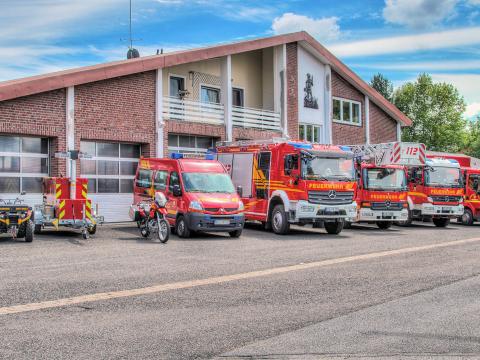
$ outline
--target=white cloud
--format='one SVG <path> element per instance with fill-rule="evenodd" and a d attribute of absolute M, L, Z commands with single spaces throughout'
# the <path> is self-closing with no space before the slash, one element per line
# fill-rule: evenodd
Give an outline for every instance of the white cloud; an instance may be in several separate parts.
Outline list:
<path fill-rule="evenodd" d="M 385 6 L 383 10 L 383 16 L 386 21 L 390 23 L 402 25 L 416 29 L 428 27 L 439 23 L 453 14 L 458 0 L 385 0 Z"/>
<path fill-rule="evenodd" d="M 480 69 L 480 60 L 448 60 L 444 61 L 435 61 L 413 62 L 400 62 L 402 63 L 394 62 L 373 63 L 365 64 L 356 64 L 352 66 L 356 67 L 383 70 L 408 71 L 441 71 L 464 70 L 473 70 Z"/>
<path fill-rule="evenodd" d="M 467 103 L 470 104 L 480 102 L 480 94 L 479 90 L 480 78 L 480 74 L 443 74 L 431 74 L 433 80 L 437 82 L 444 82 L 453 84 L 459 91 L 464 97 Z"/>
<path fill-rule="evenodd" d="M 292 13 L 284 13 L 282 16 L 275 18 L 272 24 L 272 29 L 275 34 L 280 34 L 301 31 L 306 31 L 320 41 L 329 41 L 337 39 L 340 34 L 340 28 L 338 24 L 338 17 L 318 18 L 313 18 Z"/>
<path fill-rule="evenodd" d="M 468 4 L 476 6 L 474 5 L 480 5 L 480 0 L 468 0 L 468 2 L 467 0 Z"/>
<path fill-rule="evenodd" d="M 480 102 L 476 103 L 472 103 L 468 105 L 466 109 L 465 114 L 468 118 L 473 118 L 477 116 L 480 116 Z"/>
<path fill-rule="evenodd" d="M 369 56 L 400 53 L 409 53 L 413 52 L 435 50 L 447 48 L 458 48 L 464 46 L 480 44 L 480 26 L 460 29 L 411 35 L 390 37 L 335 44 L 328 47 L 335 55 L 342 57 Z"/>

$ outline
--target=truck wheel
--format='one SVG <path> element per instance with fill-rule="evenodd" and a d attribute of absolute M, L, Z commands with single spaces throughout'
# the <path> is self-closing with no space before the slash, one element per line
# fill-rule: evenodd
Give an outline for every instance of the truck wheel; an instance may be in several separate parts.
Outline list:
<path fill-rule="evenodd" d="M 28 221 L 27 223 L 23 223 L 22 226 L 21 224 L 17 231 L 16 238 L 21 239 L 25 238 L 26 234 L 26 229 L 28 225 Z"/>
<path fill-rule="evenodd" d="M 411 226 L 413 221 L 413 216 L 412 211 L 409 210 L 408 212 L 408 216 L 407 220 L 403 221 L 401 221 L 395 222 L 395 225 L 400 226 Z"/>
<path fill-rule="evenodd" d="M 42 230 L 42 225 L 36 224 L 34 226 L 34 234 L 40 234 Z"/>
<path fill-rule="evenodd" d="M 237 230 L 229 232 L 230 237 L 234 238 L 238 238 L 240 237 L 242 233 L 242 229 L 238 230 Z"/>
<path fill-rule="evenodd" d="M 433 222 L 436 227 L 447 227 L 449 225 L 450 221 L 450 219 L 448 218 L 433 218 Z"/>
<path fill-rule="evenodd" d="M 277 234 L 282 235 L 284 235 L 288 233 L 290 229 L 290 225 L 287 218 L 287 214 L 285 213 L 284 206 L 280 204 L 279 204 L 274 207 L 274 208 L 272 212 L 271 219 L 272 230 Z"/>
<path fill-rule="evenodd" d="M 188 228 L 187 224 L 183 215 L 181 215 L 177 218 L 176 225 L 176 229 L 175 231 L 177 235 L 181 238 L 189 238 L 191 234 L 189 229 Z"/>
<path fill-rule="evenodd" d="M 97 229 L 97 225 L 93 225 L 93 226 L 87 228 L 87 230 L 90 235 L 94 235 L 96 233 Z"/>
<path fill-rule="evenodd" d="M 33 241 L 34 231 L 34 225 L 32 221 L 30 220 L 24 225 L 26 225 L 25 232 L 25 242 L 31 243 Z"/>
<path fill-rule="evenodd" d="M 466 208 L 464 213 L 460 219 L 461 219 L 461 223 L 464 225 L 468 225 L 469 226 L 473 225 L 474 220 L 473 217 L 472 211 L 470 209 Z"/>
<path fill-rule="evenodd" d="M 352 227 L 352 222 L 346 221 L 345 220 L 343 229 L 351 229 Z"/>
<path fill-rule="evenodd" d="M 376 223 L 378 227 L 379 228 L 383 230 L 389 229 L 392 226 L 393 222 L 389 221 L 381 221 L 380 223 L 380 221 Z"/>
<path fill-rule="evenodd" d="M 336 235 L 340 233 L 343 230 L 344 226 L 344 221 L 337 221 L 333 222 L 325 222 L 324 226 L 328 234 L 332 234 Z"/>

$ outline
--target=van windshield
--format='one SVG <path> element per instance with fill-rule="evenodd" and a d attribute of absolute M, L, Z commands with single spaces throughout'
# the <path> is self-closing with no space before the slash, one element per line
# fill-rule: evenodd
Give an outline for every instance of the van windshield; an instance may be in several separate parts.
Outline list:
<path fill-rule="evenodd" d="M 188 192 L 213 193 L 234 193 L 235 190 L 230 177 L 226 174 L 222 173 L 183 173 L 182 176 L 185 191 Z"/>
<path fill-rule="evenodd" d="M 370 190 L 402 190 L 406 189 L 406 177 L 405 173 L 402 169 L 382 168 L 370 168 L 366 170 L 366 188 Z"/>

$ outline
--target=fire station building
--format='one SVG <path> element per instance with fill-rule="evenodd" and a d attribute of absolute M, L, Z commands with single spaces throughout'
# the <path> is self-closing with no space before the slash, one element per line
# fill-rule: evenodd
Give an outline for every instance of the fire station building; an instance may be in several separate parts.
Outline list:
<path fill-rule="evenodd" d="M 125 60 L 4 82 L 0 83 L 0 198 L 13 198 L 23 191 L 27 192 L 26 200 L 33 204 L 41 202 L 41 179 L 45 176 L 69 175 L 67 160 L 54 157 L 55 152 L 78 149 L 93 156 L 78 163 L 77 173 L 89 179 L 89 193 L 94 202 L 99 202 L 100 211 L 107 221 L 128 220 L 128 207 L 132 200 L 132 186 L 138 159 L 141 155 L 149 157 L 162 157 L 171 152 L 203 152 L 220 140 L 261 139 L 284 137 L 328 144 L 374 143 L 400 140 L 400 127 L 410 125 L 411 121 L 312 37 L 307 32 L 291 34 Z"/>

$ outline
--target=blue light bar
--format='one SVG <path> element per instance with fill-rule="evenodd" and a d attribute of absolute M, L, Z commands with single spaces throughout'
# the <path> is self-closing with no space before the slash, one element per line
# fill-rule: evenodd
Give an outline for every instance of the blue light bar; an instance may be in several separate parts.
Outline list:
<path fill-rule="evenodd" d="M 181 159 L 183 158 L 183 154 L 179 153 L 171 153 L 170 157 L 172 158 L 170 159 Z"/>
<path fill-rule="evenodd" d="M 302 149 L 311 149 L 313 148 L 312 144 L 301 143 L 293 142 L 289 142 L 287 143 L 295 148 Z"/>
<path fill-rule="evenodd" d="M 341 150 L 348 152 L 352 152 L 351 148 L 348 146 L 339 146 Z"/>
<path fill-rule="evenodd" d="M 450 162 L 455 164 L 459 164 L 459 162 L 455 159 L 448 159 Z"/>
<path fill-rule="evenodd" d="M 205 156 L 205 160 L 215 160 L 215 154 L 213 153 L 209 153 L 207 152 Z"/>

